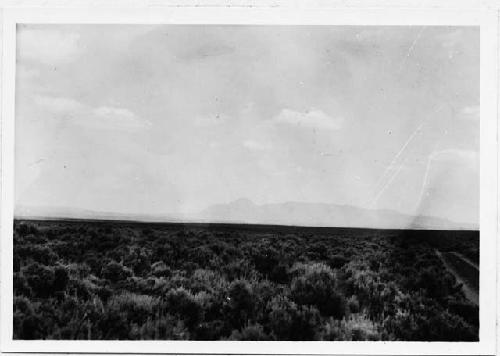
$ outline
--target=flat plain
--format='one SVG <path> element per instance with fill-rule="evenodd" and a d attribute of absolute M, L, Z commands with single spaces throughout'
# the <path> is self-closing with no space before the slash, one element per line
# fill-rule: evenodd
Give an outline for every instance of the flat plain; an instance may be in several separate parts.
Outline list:
<path fill-rule="evenodd" d="M 59 220 L 15 220 L 14 225 L 14 339 L 213 340 L 331 340 L 478 341 L 479 307 L 466 293 L 467 289 L 479 293 L 479 231 L 390 230 L 221 224 L 146 223 L 125 221 Z"/>

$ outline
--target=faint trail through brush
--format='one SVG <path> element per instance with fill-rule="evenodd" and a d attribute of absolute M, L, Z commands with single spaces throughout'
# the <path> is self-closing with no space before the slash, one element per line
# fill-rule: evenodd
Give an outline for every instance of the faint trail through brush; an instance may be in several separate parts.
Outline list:
<path fill-rule="evenodd" d="M 454 275 L 458 282 L 462 284 L 462 289 L 467 299 L 474 304 L 479 306 L 479 268 L 471 261 L 463 257 L 462 255 L 455 252 L 442 252 L 438 250 L 434 250 L 450 273 Z"/>

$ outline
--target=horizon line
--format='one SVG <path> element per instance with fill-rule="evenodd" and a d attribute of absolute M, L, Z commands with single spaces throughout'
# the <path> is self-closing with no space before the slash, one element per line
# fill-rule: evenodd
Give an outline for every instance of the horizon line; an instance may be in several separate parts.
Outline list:
<path fill-rule="evenodd" d="M 114 219 L 112 218 L 86 218 L 82 217 L 46 216 L 14 216 L 13 220 L 49 221 L 100 222 L 128 223 L 149 224 L 157 224 L 202 225 L 233 225 L 256 226 L 282 227 L 295 228 L 314 228 L 327 229 L 331 228 L 336 229 L 353 229 L 376 230 L 420 231 L 463 231 L 480 232 L 480 226 L 475 226 L 471 228 L 464 227 L 447 229 L 434 227 L 411 227 L 407 228 L 395 227 L 380 227 L 346 226 L 338 225 L 334 226 L 316 225 L 292 225 L 276 223 L 260 223 L 256 222 L 232 221 L 212 220 L 208 221 L 198 220 L 148 220 L 121 218 Z"/>
<path fill-rule="evenodd" d="M 35 217 L 45 219 L 94 219 L 94 217 L 84 217 L 72 216 L 72 211 L 82 214 L 92 214 L 96 215 L 96 220 L 117 220 L 146 222 L 151 221 L 163 222 L 164 221 L 185 221 L 189 222 L 196 221 L 207 221 L 195 215 L 201 214 L 210 207 L 229 205 L 236 202 L 244 200 L 248 201 L 253 205 L 257 207 L 262 207 L 268 205 L 283 205 L 291 203 L 318 205 L 327 205 L 357 209 L 375 213 L 380 212 L 387 212 L 397 214 L 404 217 L 417 219 L 418 218 L 424 218 L 435 219 L 458 226 L 459 229 L 474 230 L 480 230 L 480 222 L 468 222 L 451 220 L 447 217 L 441 217 L 433 215 L 426 215 L 403 212 L 389 208 L 380 208 L 376 209 L 349 204 L 321 202 L 316 202 L 294 201 L 290 200 L 279 203 L 265 203 L 259 204 L 246 197 L 242 197 L 225 203 L 217 203 L 210 205 L 199 211 L 175 212 L 146 213 L 132 212 L 106 211 L 95 210 L 91 208 L 71 207 L 56 205 L 58 206 L 46 206 L 14 205 L 13 214 L 14 219 L 27 218 Z M 45 210 L 42 214 L 34 212 L 36 214 L 16 214 L 17 208 L 28 210 L 34 209 Z M 268 225 L 267 223 L 236 221 L 236 223 L 255 224 L 261 224 Z M 299 225 L 277 224 L 271 224 L 269 225 L 290 226 L 315 226 L 313 225 Z M 218 220 L 224 223 L 232 220 Z M 51 208 L 55 214 L 50 213 Z M 432 226 L 425 229 L 433 229 Z"/>

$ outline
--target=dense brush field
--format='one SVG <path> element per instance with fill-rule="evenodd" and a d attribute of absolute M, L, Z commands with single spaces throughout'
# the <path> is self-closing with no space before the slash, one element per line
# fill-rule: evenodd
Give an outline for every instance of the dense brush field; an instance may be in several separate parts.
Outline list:
<path fill-rule="evenodd" d="M 476 263 L 479 258 L 479 232 L 370 230 L 333 228 L 302 228 L 267 226 L 180 224 L 148 224 L 125 222 L 76 221 L 24 221 L 14 222 L 14 339 L 112 339 L 277 340 L 387 340 L 478 341 L 478 307 L 467 300 L 454 276 L 446 270 L 435 251 L 456 252 Z"/>

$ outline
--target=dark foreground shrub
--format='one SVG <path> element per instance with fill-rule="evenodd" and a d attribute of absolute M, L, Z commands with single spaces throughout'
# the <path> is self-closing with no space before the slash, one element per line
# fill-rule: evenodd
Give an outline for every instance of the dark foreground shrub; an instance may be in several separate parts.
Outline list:
<path fill-rule="evenodd" d="M 22 274 L 18 273 L 14 273 L 13 280 L 13 286 L 14 294 L 19 295 L 23 295 L 29 297 L 32 295 L 32 291 L 26 279 Z"/>
<path fill-rule="evenodd" d="M 333 268 L 341 268 L 349 261 L 345 256 L 337 254 L 330 257 L 329 261 L 328 261 L 330 266 Z"/>
<path fill-rule="evenodd" d="M 65 290 L 68 284 L 69 280 L 69 275 L 68 271 L 65 267 L 61 266 L 59 266 L 55 268 L 54 273 L 54 283 L 53 287 L 55 291 L 61 291 Z"/>
<path fill-rule="evenodd" d="M 134 323 L 141 324 L 145 322 L 148 317 L 152 317 L 157 309 L 159 303 L 157 299 L 147 295 L 142 295 L 130 293 L 124 293 L 111 297 L 108 301 L 108 309 L 113 312 L 120 313 L 126 315 L 126 319 Z"/>
<path fill-rule="evenodd" d="M 292 280 L 291 287 L 291 294 L 292 298 L 297 304 L 310 305 L 314 306 L 321 311 L 321 313 L 327 316 L 332 316 L 339 319 L 345 315 L 345 299 L 336 291 L 335 284 L 335 277 L 332 270 L 327 266 L 318 262 L 316 264 L 297 266 L 299 275 Z"/>
<path fill-rule="evenodd" d="M 132 275 L 132 271 L 127 267 L 115 261 L 112 261 L 103 267 L 102 272 L 102 276 L 107 279 L 108 279 L 112 282 L 116 282 L 124 280 Z"/>
<path fill-rule="evenodd" d="M 461 318 L 446 311 L 442 312 L 419 314 L 411 314 L 409 313 L 399 314 L 386 320 L 385 327 L 396 336 L 396 339 L 412 341 L 478 341 L 478 336 L 472 327 Z"/>
<path fill-rule="evenodd" d="M 356 296 L 352 296 L 348 301 L 348 307 L 350 312 L 353 313 L 359 313 L 360 309 L 359 301 L 358 300 Z"/>
<path fill-rule="evenodd" d="M 44 338 L 43 322 L 39 316 L 37 316 L 31 303 L 26 297 L 14 297 L 13 314 L 13 329 L 14 339 L 31 340 Z"/>
<path fill-rule="evenodd" d="M 167 309 L 170 313 L 179 317 L 183 320 L 188 327 L 192 327 L 199 322 L 202 316 L 202 308 L 197 302 L 192 294 L 184 288 L 182 287 L 168 291 L 164 298 L 165 300 Z"/>
<path fill-rule="evenodd" d="M 256 299 L 252 292 L 250 284 L 243 280 L 236 280 L 229 285 L 228 298 L 228 306 L 231 320 L 233 327 L 238 328 L 247 323 L 254 311 Z"/>
<path fill-rule="evenodd" d="M 45 298 L 51 294 L 53 290 L 53 286 L 55 278 L 55 274 L 53 269 L 35 262 L 29 265 L 23 269 L 23 273 L 31 289 L 36 296 Z"/>
<path fill-rule="evenodd" d="M 46 265 L 51 265 L 55 263 L 59 258 L 59 257 L 50 247 L 42 245 L 26 244 L 28 245 L 16 246 L 14 248 L 14 254 L 23 260 L 26 261 L 32 260 L 41 264 Z"/>
<path fill-rule="evenodd" d="M 261 325 L 257 323 L 253 325 L 249 325 L 245 327 L 240 331 L 235 329 L 230 336 L 230 340 L 253 341 L 264 341 L 269 340 L 269 336 L 265 333 Z"/>
<path fill-rule="evenodd" d="M 273 334 L 277 340 L 313 340 L 316 333 L 316 328 L 319 324 L 320 318 L 319 312 L 315 307 L 309 306 L 300 306 L 285 297 L 280 296 L 273 298 L 268 306 L 269 314 L 269 325 Z"/>

